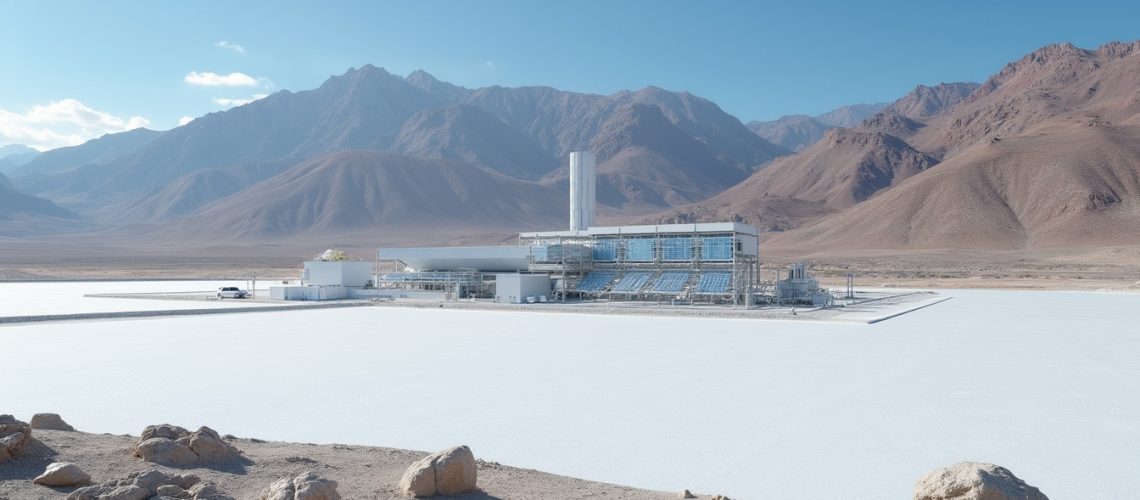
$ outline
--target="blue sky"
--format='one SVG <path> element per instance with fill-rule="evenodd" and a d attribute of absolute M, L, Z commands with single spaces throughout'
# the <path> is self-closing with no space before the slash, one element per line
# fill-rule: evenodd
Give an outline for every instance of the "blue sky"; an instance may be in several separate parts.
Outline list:
<path fill-rule="evenodd" d="M 0 0 L 0 144 L 22 142 L 45 148 L 143 124 L 154 129 L 174 128 L 183 117 L 201 116 L 280 89 L 305 90 L 348 68 L 370 63 L 402 75 L 421 68 L 443 80 L 469 87 L 543 85 L 582 92 L 607 93 L 653 85 L 672 90 L 686 90 L 710 99 L 745 122 L 795 113 L 817 114 L 845 104 L 894 100 L 916 85 L 965 80 L 980 81 L 1009 62 L 1041 46 L 1066 40 L 1090 49 L 1110 40 L 1140 40 L 1140 2 L 969 1 L 949 2 L 817 2 L 527 1 L 211 2 Z"/>

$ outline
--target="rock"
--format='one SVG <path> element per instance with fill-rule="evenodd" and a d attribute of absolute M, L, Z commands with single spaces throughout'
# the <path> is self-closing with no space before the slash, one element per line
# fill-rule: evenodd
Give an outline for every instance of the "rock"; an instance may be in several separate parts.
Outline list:
<path fill-rule="evenodd" d="M 680 493 L 679 498 L 685 499 L 689 499 L 698 498 L 689 491 L 691 490 L 686 489 Z"/>
<path fill-rule="evenodd" d="M 714 495 L 711 500 L 732 500 L 728 497 L 723 495 Z"/>
<path fill-rule="evenodd" d="M 187 466 L 194 465 L 199 462 L 199 458 L 190 448 L 175 441 L 165 438 L 152 438 L 136 444 L 134 455 L 148 462 L 171 466 Z"/>
<path fill-rule="evenodd" d="M 292 478 L 282 478 L 260 492 L 258 500 L 337 500 L 341 498 L 337 490 L 338 483 L 334 480 L 323 478 L 311 471 Z"/>
<path fill-rule="evenodd" d="M 405 472 L 399 483 L 399 488 L 404 494 L 420 497 L 439 495 L 455 495 L 475 490 L 477 479 L 477 467 L 472 451 L 466 446 L 459 446 L 432 454 L 412 464 Z"/>
<path fill-rule="evenodd" d="M 58 414 L 52 413 L 36 413 L 31 419 L 30 424 L 33 429 L 52 430 L 67 431 L 74 432 L 75 428 L 65 422 Z"/>
<path fill-rule="evenodd" d="M 933 470 L 922 477 L 915 486 L 914 500 L 1048 500 L 1046 496 L 1035 487 L 1029 485 L 1012 474 L 1008 469 L 992 464 L 969 462 L 962 462 L 949 467 Z"/>
<path fill-rule="evenodd" d="M 0 464 L 19 455 L 32 439 L 32 429 L 30 425 L 24 422 L 17 420 L 12 415 L 0 415 Z"/>
<path fill-rule="evenodd" d="M 155 497 L 213 500 L 233 500 L 232 498 L 217 491 L 213 483 L 203 482 L 196 476 L 187 474 L 170 474 L 154 469 L 144 471 L 134 472 L 121 479 L 113 480 L 75 490 L 66 499 L 71 500 L 140 500 Z M 195 496 L 195 488 L 202 496 Z"/>
<path fill-rule="evenodd" d="M 148 426 L 143 432 L 134 450 L 134 455 L 146 461 L 163 465 L 180 467 L 229 463 L 241 460 L 241 452 L 223 440 L 216 431 L 204 426 L 192 433 L 178 426 L 165 424 L 154 426 Z"/>
<path fill-rule="evenodd" d="M 155 489 L 155 495 L 160 497 L 179 498 L 190 498 L 191 496 L 189 493 L 178 485 L 166 484 L 167 485 L 162 485 Z"/>
<path fill-rule="evenodd" d="M 86 484 L 91 480 L 90 476 L 75 464 L 66 462 L 58 462 L 49 464 L 44 472 L 33 480 L 33 483 L 51 487 L 66 487 L 75 486 Z"/>
<path fill-rule="evenodd" d="M 214 483 L 210 482 L 204 482 L 193 486 L 188 492 L 193 500 L 235 500 L 234 498 L 219 491 Z"/>

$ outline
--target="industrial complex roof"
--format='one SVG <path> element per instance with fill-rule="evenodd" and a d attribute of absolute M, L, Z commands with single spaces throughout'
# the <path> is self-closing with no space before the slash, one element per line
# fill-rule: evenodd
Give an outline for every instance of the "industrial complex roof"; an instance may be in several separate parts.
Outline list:
<path fill-rule="evenodd" d="M 410 248 L 381 248 L 378 253 L 379 259 L 397 259 L 416 271 L 436 270 L 475 269 L 486 272 L 515 272 L 528 270 L 530 250 L 529 246 L 474 246 L 470 247 L 432 247 Z"/>
<path fill-rule="evenodd" d="M 641 235 L 679 233 L 685 234 L 698 233 L 736 233 L 757 236 L 758 230 L 750 225 L 734 222 L 723 222 L 721 223 L 670 224 L 649 225 L 607 226 L 591 227 L 583 231 L 561 231 L 529 232 L 519 233 L 521 238 L 576 237 L 630 235 Z"/>

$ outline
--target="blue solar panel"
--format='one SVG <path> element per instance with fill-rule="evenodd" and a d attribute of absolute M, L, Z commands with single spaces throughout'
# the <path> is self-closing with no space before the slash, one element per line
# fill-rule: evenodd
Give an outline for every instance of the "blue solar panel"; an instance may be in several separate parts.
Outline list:
<path fill-rule="evenodd" d="M 616 240 L 600 240 L 595 242 L 594 243 L 592 249 L 592 257 L 594 261 L 600 261 L 611 262 L 616 260 L 617 250 Z"/>
<path fill-rule="evenodd" d="M 728 236 L 712 236 L 701 238 L 701 259 L 707 261 L 731 261 L 733 256 L 732 238 Z"/>
<path fill-rule="evenodd" d="M 669 261 L 687 261 L 692 259 L 693 253 L 692 239 L 688 237 L 668 237 L 659 239 L 662 249 L 662 260 Z"/>
<path fill-rule="evenodd" d="M 682 291 L 684 286 L 689 280 L 690 272 L 685 272 L 670 271 L 663 272 L 656 282 L 652 290 L 654 292 L 672 293 Z"/>
<path fill-rule="evenodd" d="M 613 279 L 616 275 L 616 271 L 593 271 L 586 275 L 578 285 L 575 291 L 584 292 L 597 292 L 605 288 Z"/>
<path fill-rule="evenodd" d="M 701 274 L 697 285 L 697 289 L 696 293 L 701 294 L 723 294 L 727 292 L 731 285 L 731 272 L 706 272 Z"/>
<path fill-rule="evenodd" d="M 654 273 L 645 271 L 628 272 L 611 290 L 611 292 L 635 292 L 641 289 L 648 281 Z"/>
<path fill-rule="evenodd" d="M 641 239 L 635 239 L 627 240 L 626 245 L 627 249 L 626 256 L 626 260 L 631 261 L 646 262 L 654 260 L 655 239 L 651 238 L 645 238 Z"/>

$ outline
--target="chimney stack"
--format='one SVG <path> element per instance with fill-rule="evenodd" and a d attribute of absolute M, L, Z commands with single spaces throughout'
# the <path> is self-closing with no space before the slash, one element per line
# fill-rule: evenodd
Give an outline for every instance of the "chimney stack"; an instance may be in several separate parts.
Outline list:
<path fill-rule="evenodd" d="M 595 156 L 588 151 L 570 152 L 570 231 L 584 231 L 595 224 L 595 213 L 596 197 L 595 193 L 596 183 Z"/>

